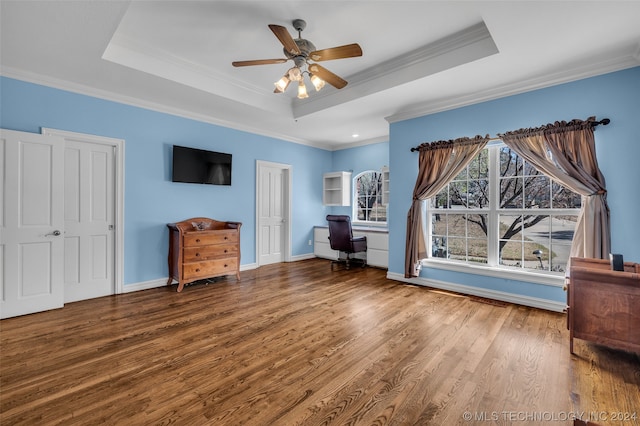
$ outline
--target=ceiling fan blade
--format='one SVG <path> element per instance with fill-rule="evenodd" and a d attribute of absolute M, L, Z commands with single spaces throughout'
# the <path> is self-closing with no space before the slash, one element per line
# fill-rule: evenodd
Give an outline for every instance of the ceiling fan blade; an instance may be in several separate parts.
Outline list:
<path fill-rule="evenodd" d="M 301 52 L 298 47 L 294 40 L 286 28 L 278 25 L 270 24 L 269 27 L 282 44 L 286 51 L 294 55 L 298 55 L 302 53 Z"/>
<path fill-rule="evenodd" d="M 314 51 L 309 54 L 309 58 L 315 61 L 322 61 L 346 58 L 362 56 L 362 48 L 356 43 L 346 45 L 325 49 Z"/>
<path fill-rule="evenodd" d="M 237 67 L 250 66 L 257 65 L 278 64 L 287 62 L 287 59 L 281 58 L 279 59 L 272 59 L 254 60 L 240 61 L 236 61 L 232 62 L 232 66 Z"/>
<path fill-rule="evenodd" d="M 333 86 L 338 89 L 340 89 L 344 87 L 348 84 L 347 81 L 338 76 L 320 65 L 316 64 L 311 64 L 308 69 L 312 73 Z"/>

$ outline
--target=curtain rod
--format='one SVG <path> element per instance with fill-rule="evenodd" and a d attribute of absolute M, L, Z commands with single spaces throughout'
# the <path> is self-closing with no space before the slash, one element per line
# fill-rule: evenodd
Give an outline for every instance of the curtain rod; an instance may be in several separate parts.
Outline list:
<path fill-rule="evenodd" d="M 591 123 L 592 127 L 595 127 L 599 125 L 607 125 L 612 121 L 608 118 L 603 118 L 603 119 L 599 121 L 595 121 Z M 490 141 L 500 140 L 503 138 L 497 137 L 492 137 L 487 140 Z M 413 147 L 409 150 L 412 152 L 419 151 L 419 147 Z"/>

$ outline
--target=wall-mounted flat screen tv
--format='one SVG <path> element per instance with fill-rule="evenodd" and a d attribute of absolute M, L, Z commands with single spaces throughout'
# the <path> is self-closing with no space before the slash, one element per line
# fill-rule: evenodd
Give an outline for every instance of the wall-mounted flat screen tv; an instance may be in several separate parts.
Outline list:
<path fill-rule="evenodd" d="M 231 185 L 232 155 L 223 153 L 173 145 L 173 159 L 172 182 L 179 182 L 219 185 Z"/>

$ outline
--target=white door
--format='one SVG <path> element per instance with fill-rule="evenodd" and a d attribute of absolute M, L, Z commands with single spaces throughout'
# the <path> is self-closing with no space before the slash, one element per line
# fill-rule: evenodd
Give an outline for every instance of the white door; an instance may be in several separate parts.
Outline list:
<path fill-rule="evenodd" d="M 123 141 L 115 139 L 45 128 L 42 133 L 64 137 L 65 142 L 64 203 L 65 237 L 64 242 L 64 303 L 109 295 L 117 293 L 115 282 L 115 249 L 116 199 L 117 151 L 122 149 Z"/>
<path fill-rule="evenodd" d="M 258 161 L 257 168 L 257 231 L 258 265 L 263 265 L 281 262 L 288 259 L 289 213 L 289 183 L 290 167 L 285 165 Z"/>
<path fill-rule="evenodd" d="M 114 294 L 113 268 L 114 252 L 114 149 L 110 146 L 67 139 L 65 147 L 65 183 L 64 210 L 65 226 L 64 249 L 64 302 L 70 302 Z"/>
<path fill-rule="evenodd" d="M 64 172 L 64 139 L 30 133 L 1 130 L 0 145 L 0 164 L 4 167 L 0 177 L 0 278 L 0 317 L 5 318 L 63 307 L 64 207 Z"/>

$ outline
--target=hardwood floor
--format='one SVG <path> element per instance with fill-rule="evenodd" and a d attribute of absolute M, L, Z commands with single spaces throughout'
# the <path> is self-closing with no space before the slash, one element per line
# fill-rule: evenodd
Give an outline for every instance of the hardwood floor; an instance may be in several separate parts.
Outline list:
<path fill-rule="evenodd" d="M 570 356 L 565 315 L 509 304 L 498 306 L 456 295 L 386 280 L 386 271 L 373 268 L 331 271 L 328 261 L 317 259 L 293 263 L 273 265 L 242 273 L 241 283 L 230 277 L 210 285 L 196 284 L 177 294 L 174 286 L 67 304 L 63 309 L 0 321 L 0 424 L 5 425 L 95 425 L 99 424 L 146 425 L 168 424 L 189 425 L 375 425 L 572 424 L 572 414 L 605 425 L 639 425 L 639 418 L 617 421 L 614 416 L 640 414 L 640 356 L 575 341 L 576 356 Z"/>

